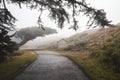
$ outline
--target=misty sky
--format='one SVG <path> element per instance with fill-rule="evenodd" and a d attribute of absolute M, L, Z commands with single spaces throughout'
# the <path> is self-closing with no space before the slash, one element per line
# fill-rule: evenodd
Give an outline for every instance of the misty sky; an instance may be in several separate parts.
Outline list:
<path fill-rule="evenodd" d="M 50 20 L 47 15 L 48 13 L 46 10 L 42 15 L 42 19 L 44 23 L 45 26 L 48 27 L 54 28 L 58 30 L 58 34 L 54 34 L 54 35 L 47 36 L 44 38 L 38 38 L 35 40 L 31 42 L 28 43 L 34 45 L 41 44 L 41 42 L 41 40 L 43 44 L 43 42 L 47 42 L 48 39 L 50 39 L 64 37 L 68 37 L 78 32 L 83 31 L 87 29 L 86 23 L 87 23 L 88 18 L 86 18 L 86 17 L 82 15 L 81 17 L 80 15 L 79 22 L 80 20 L 79 24 L 80 29 L 77 31 L 72 30 L 68 30 L 68 28 L 70 25 L 71 24 L 67 24 L 66 23 L 65 28 L 61 29 L 63 30 L 57 28 L 55 24 L 56 23 L 52 23 L 54 22 Z M 36 10 L 31 10 L 27 8 L 23 5 L 21 6 L 23 6 L 22 9 L 18 8 L 20 7 L 12 4 L 7 6 L 8 8 L 11 12 L 17 19 L 18 20 L 15 24 L 17 29 L 18 28 L 21 28 L 35 26 L 39 26 L 37 25 L 37 21 L 39 14 L 40 13 Z M 120 22 L 120 12 L 119 8 L 120 4 L 120 0 L 85 0 L 89 2 L 88 3 L 92 4 L 90 5 L 98 9 L 104 9 L 105 11 L 106 13 L 107 11 L 107 17 L 108 19 L 113 21 L 112 23 L 116 24 Z"/>

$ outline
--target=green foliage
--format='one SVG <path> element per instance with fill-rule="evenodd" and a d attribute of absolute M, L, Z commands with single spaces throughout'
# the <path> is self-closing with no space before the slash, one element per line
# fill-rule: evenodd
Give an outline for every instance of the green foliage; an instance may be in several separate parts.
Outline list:
<path fill-rule="evenodd" d="M 81 47 L 85 47 L 83 46 L 88 43 L 87 42 L 86 40 L 77 40 L 79 41 L 75 41 L 68 44 L 63 50 L 70 50 L 75 47 L 77 46 Z"/>
<path fill-rule="evenodd" d="M 83 46 L 88 43 L 87 42 L 86 40 L 85 40 L 79 40 L 75 42 L 74 45 L 77 46 Z"/>

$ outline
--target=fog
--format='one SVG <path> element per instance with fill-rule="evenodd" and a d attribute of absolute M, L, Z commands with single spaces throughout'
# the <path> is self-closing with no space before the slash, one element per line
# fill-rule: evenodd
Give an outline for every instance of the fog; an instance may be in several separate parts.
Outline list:
<path fill-rule="evenodd" d="M 30 41 L 25 45 L 22 47 L 27 47 L 29 48 L 36 47 L 40 45 L 48 42 L 49 41 L 55 40 L 59 40 L 59 39 L 68 37 L 79 32 L 81 32 L 87 29 L 86 23 L 87 23 L 88 18 L 86 18 L 86 16 L 81 15 L 79 19 L 80 23 L 79 21 L 79 28 L 80 26 L 79 30 L 75 31 L 67 28 L 71 25 L 69 24 L 65 24 L 65 27 L 62 29 L 57 28 L 57 25 L 46 16 L 47 14 L 48 16 L 48 11 L 45 11 L 42 15 L 42 19 L 44 23 L 44 24 L 46 27 L 50 27 L 56 29 L 58 33 L 43 37 L 38 37 L 34 40 Z M 22 5 L 22 9 L 19 8 L 19 6 L 13 5 L 11 5 L 11 4 L 7 6 L 8 8 L 11 12 L 17 19 L 18 20 L 15 24 L 17 29 L 18 28 L 21 28 L 34 26 L 38 26 L 37 21 L 39 14 L 40 13 L 36 10 L 31 10 L 25 7 L 25 5 Z M 120 9 L 119 11 L 120 0 L 87 0 L 89 4 L 90 3 L 92 4 L 90 5 L 98 9 L 104 9 L 106 13 L 107 11 L 107 16 L 109 20 L 112 20 L 112 23 L 116 24 L 120 22 Z"/>

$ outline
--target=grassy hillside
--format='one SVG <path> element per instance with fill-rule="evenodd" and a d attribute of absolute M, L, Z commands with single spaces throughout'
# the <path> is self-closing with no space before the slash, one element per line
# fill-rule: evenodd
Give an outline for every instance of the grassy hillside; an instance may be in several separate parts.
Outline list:
<path fill-rule="evenodd" d="M 71 37 L 71 41 L 68 45 L 64 50 L 67 50 L 67 53 L 66 51 L 62 53 L 63 55 L 67 56 L 73 60 L 74 61 L 81 66 L 82 66 L 86 73 L 90 76 L 92 80 L 120 80 L 120 48 L 120 26 L 115 26 L 117 27 L 112 27 L 99 30 L 95 31 L 94 32 L 89 34 L 89 33 L 81 37 L 79 37 L 77 37 L 82 35 L 78 33 L 76 38 L 76 35 Z M 72 39 L 73 38 L 75 39 Z"/>
<path fill-rule="evenodd" d="M 118 27 L 113 27 L 101 29 L 89 30 L 82 33 L 77 33 L 79 34 L 74 35 L 69 38 L 65 39 L 68 41 L 68 46 L 65 48 L 69 48 L 69 50 L 75 50 L 73 49 L 77 50 L 81 50 L 81 48 L 85 47 L 83 48 L 88 49 L 89 49 L 93 48 L 97 46 L 103 46 L 108 44 L 112 44 L 111 43 L 116 41 L 116 39 L 118 44 L 120 40 L 119 41 L 120 35 L 120 26 L 116 26 Z"/>
<path fill-rule="evenodd" d="M 98 29 L 93 30 L 95 29 L 91 30 L 87 30 L 83 32 L 79 33 L 76 34 L 66 39 L 67 43 L 67 47 L 63 49 L 66 50 L 76 50 L 74 51 L 78 50 L 77 51 L 84 49 L 87 49 L 86 45 L 90 39 L 91 35 L 93 35 L 98 31 L 100 30 Z"/>
<path fill-rule="evenodd" d="M 105 32 L 101 35 L 98 36 L 100 37 L 96 37 L 95 41 L 93 40 L 94 43 L 92 44 L 90 49 L 91 53 L 91 57 L 92 56 L 98 60 L 101 64 L 106 65 L 107 65 L 107 67 L 112 69 L 114 72 L 119 72 L 120 74 L 120 27 L 114 27 L 116 28 L 111 28 L 106 30 L 106 32 Z"/>
<path fill-rule="evenodd" d="M 12 58 L 5 61 L 1 63 L 0 64 L 0 80 L 13 80 L 13 78 L 26 68 L 26 67 L 34 61 L 36 60 L 37 56 L 36 54 L 32 54 L 32 52 L 25 51 L 25 53 L 24 51 L 22 55 L 12 57 Z"/>

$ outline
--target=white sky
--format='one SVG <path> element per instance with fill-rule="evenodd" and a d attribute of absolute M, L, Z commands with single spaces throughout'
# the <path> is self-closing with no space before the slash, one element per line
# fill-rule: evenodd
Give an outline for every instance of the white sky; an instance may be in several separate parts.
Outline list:
<path fill-rule="evenodd" d="M 36 10 L 31 10 L 27 8 L 24 5 L 21 10 L 19 7 L 20 6 L 13 5 L 9 5 L 7 6 L 8 8 L 11 12 L 18 20 L 15 24 L 17 28 L 21 28 L 35 26 L 39 26 L 37 25 L 37 21 L 39 14 L 40 13 Z M 120 4 L 120 0 L 87 0 L 89 4 L 90 3 L 92 4 L 90 5 L 98 9 L 104 9 L 105 11 L 106 13 L 107 11 L 107 17 L 108 19 L 113 21 L 114 24 L 116 24 L 120 22 L 120 12 L 119 8 Z M 86 24 L 87 22 L 85 21 L 89 20 L 84 16 L 81 16 L 79 20 L 80 22 L 79 24 L 81 28 L 77 31 L 72 30 L 68 30 L 67 27 L 70 26 L 69 24 L 65 25 L 65 29 L 64 27 L 61 31 L 61 29 L 56 29 L 58 30 L 58 34 L 54 34 L 53 36 L 47 36 L 49 37 L 45 36 L 47 37 L 43 39 L 45 39 L 44 42 L 47 38 L 51 39 L 49 38 L 60 37 L 68 37 L 76 33 L 84 30 L 87 29 Z M 55 24 L 50 19 L 49 20 L 47 15 L 48 13 L 47 11 L 43 13 L 42 18 L 45 26 L 53 28 L 57 28 Z M 36 42 L 37 44 L 44 38 L 38 38 L 32 42 L 30 43 L 34 43 Z M 36 41 L 38 41 L 39 39 L 39 42 Z"/>

